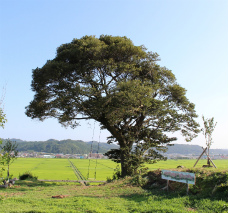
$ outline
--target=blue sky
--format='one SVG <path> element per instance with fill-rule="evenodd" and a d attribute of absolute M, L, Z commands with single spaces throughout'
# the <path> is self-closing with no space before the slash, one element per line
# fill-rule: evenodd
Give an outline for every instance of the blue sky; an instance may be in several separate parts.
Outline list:
<path fill-rule="evenodd" d="M 49 119 L 42 122 L 28 118 L 25 114 L 25 108 L 33 98 L 34 93 L 31 91 L 32 69 L 43 66 L 47 60 L 55 57 L 57 47 L 64 43 L 71 42 L 73 38 L 80 38 L 85 35 L 94 35 L 98 37 L 102 34 L 117 36 L 128 36 L 135 45 L 145 45 L 149 51 L 157 52 L 161 59 L 160 64 L 172 70 L 176 77 L 179 84 L 187 89 L 187 96 L 196 106 L 196 111 L 199 116 L 198 121 L 202 126 L 202 114 L 207 118 L 214 117 L 217 122 L 217 126 L 213 134 L 214 143 L 211 148 L 228 148 L 228 35 L 228 0 L 111 0 L 4 0 L 0 0 L 0 97 L 4 94 L 4 108 L 8 121 L 4 129 L 0 129 L 0 138 L 18 138 L 29 141 L 46 140 L 52 138 L 60 140 L 65 139 L 75 139 L 87 141 L 95 140 L 105 142 L 109 132 L 99 131 L 99 126 L 92 121 L 82 123 L 81 127 L 73 130 L 64 128 L 54 119 Z M 202 134 L 190 143 L 205 146 L 205 141 Z M 184 139 L 177 134 L 179 143 L 184 143 Z"/>

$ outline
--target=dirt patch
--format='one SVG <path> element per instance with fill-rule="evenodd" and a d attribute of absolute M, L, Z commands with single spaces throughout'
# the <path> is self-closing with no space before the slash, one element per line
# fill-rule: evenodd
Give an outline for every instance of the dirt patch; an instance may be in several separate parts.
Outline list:
<path fill-rule="evenodd" d="M 62 199 L 65 198 L 70 196 L 68 195 L 55 195 L 53 196 L 51 197 L 53 198 Z"/>
<path fill-rule="evenodd" d="M 191 211 L 195 212 L 197 210 L 193 208 L 187 208 L 187 211 Z"/>

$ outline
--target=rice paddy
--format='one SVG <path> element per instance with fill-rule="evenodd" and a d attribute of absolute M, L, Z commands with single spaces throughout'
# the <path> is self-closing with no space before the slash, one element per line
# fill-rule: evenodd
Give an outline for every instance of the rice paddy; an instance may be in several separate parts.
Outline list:
<path fill-rule="evenodd" d="M 83 178 L 87 180 L 96 180 L 105 181 L 113 176 L 116 168 L 121 166 L 116 163 L 108 159 L 63 159 L 31 158 L 17 158 L 10 166 L 10 174 L 14 177 L 18 177 L 22 174 L 26 172 L 30 172 L 39 179 L 52 180 L 77 180 L 79 179 L 75 173 L 75 169 L 72 167 L 72 163 L 81 174 Z M 186 168 L 192 168 L 196 161 L 197 160 L 168 160 L 166 161 L 161 161 L 155 164 L 150 164 L 144 165 L 150 169 L 148 170 L 163 169 L 173 169 L 180 165 Z M 213 160 L 218 169 L 228 169 L 228 160 Z M 206 162 L 206 160 L 200 160 L 196 166 L 198 168 L 202 167 Z"/>

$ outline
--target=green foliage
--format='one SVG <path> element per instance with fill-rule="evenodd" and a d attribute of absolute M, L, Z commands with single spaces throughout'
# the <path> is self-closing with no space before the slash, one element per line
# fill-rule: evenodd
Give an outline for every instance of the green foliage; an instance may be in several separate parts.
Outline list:
<path fill-rule="evenodd" d="M 31 172 L 28 171 L 26 172 L 21 175 L 19 175 L 19 180 L 38 180 L 38 177 L 33 175 Z"/>
<path fill-rule="evenodd" d="M 135 174 L 145 161 L 153 163 L 164 157 L 157 151 L 166 151 L 165 145 L 175 140 L 175 137 L 169 137 L 166 133 L 180 131 L 188 142 L 199 133 L 198 126 L 195 120 L 197 116 L 195 112 L 194 106 L 186 97 L 186 90 L 177 83 L 174 74 L 168 69 L 157 64 L 159 58 L 158 53 L 148 52 L 144 46 L 135 46 L 131 40 L 125 37 L 103 35 L 98 38 L 91 36 L 85 36 L 80 39 L 75 39 L 70 43 L 61 45 L 57 50 L 57 56 L 52 60 L 48 60 L 46 64 L 41 68 L 37 68 L 33 70 L 33 74 L 32 89 L 35 93 L 34 99 L 26 109 L 26 115 L 32 118 L 38 118 L 42 120 L 49 117 L 54 117 L 58 119 L 60 123 L 66 126 L 76 127 L 83 120 L 93 119 L 100 123 L 102 128 L 108 130 L 111 134 L 108 143 L 118 142 L 120 148 L 106 154 L 112 159 L 121 161 L 121 175 L 124 176 Z M 147 150 L 149 155 L 144 155 Z"/>
<path fill-rule="evenodd" d="M 8 141 L 7 139 L 3 146 L 0 146 L 0 148 L 1 148 L 3 152 L 3 157 L 1 158 L 3 158 L 5 162 L 8 167 L 7 178 L 9 179 L 10 174 L 9 169 L 11 167 L 9 167 L 11 163 L 15 160 L 18 154 L 17 147 L 17 146 L 16 142 L 14 142 L 8 139 Z"/>
<path fill-rule="evenodd" d="M 199 169 L 197 170 L 189 170 L 189 172 L 195 172 L 196 176 L 196 185 L 193 185 L 191 191 L 195 194 L 199 194 L 199 193 L 205 196 L 220 196 L 222 197 L 227 195 L 228 193 L 227 189 L 228 177 L 228 172 L 226 171 L 211 171 Z"/>
<path fill-rule="evenodd" d="M 0 107 L 0 127 L 4 128 L 4 126 L 7 120 L 6 121 L 6 117 L 5 114 L 4 114 L 2 109 Z"/>
<path fill-rule="evenodd" d="M 224 196 L 228 197 L 228 180 L 226 183 L 222 183 L 217 186 L 216 187 L 215 192 L 219 194 L 219 195 L 223 194 Z"/>
<path fill-rule="evenodd" d="M 203 127 L 202 131 L 205 137 L 206 142 L 206 146 L 208 147 L 208 150 L 213 142 L 212 135 L 212 134 L 217 124 L 217 122 L 214 122 L 214 118 L 213 117 L 209 119 L 205 119 L 203 115 L 202 117 L 204 124 L 204 129 Z"/>
<path fill-rule="evenodd" d="M 4 167 L 6 162 L 4 158 L 3 159 L 3 155 L 0 151 L 0 177 L 2 177 L 2 174 L 5 169 Z M 0 143 L 1 145 L 1 140 Z"/>
<path fill-rule="evenodd" d="M 121 171 L 118 163 L 117 166 L 114 170 L 114 172 L 112 178 L 108 177 L 107 177 L 106 181 L 107 179 L 107 182 L 110 182 L 120 179 L 121 175 Z"/>
<path fill-rule="evenodd" d="M 137 186 L 144 186 L 148 181 L 147 177 L 144 177 L 140 174 L 136 175 L 135 175 L 131 178 L 130 183 Z"/>
<path fill-rule="evenodd" d="M 2 108 L 1 110 L 1 107 L 0 108 L 0 127 L 4 128 L 4 126 L 7 120 L 6 119 L 5 113 L 4 115 Z M 2 172 L 4 171 L 5 160 L 2 155 L 1 150 L 0 152 L 0 177 L 2 176 Z M 0 144 L 2 144 L 2 141 L 0 137 Z M 0 106 L 1 106 L 1 101 L 0 102 Z"/>

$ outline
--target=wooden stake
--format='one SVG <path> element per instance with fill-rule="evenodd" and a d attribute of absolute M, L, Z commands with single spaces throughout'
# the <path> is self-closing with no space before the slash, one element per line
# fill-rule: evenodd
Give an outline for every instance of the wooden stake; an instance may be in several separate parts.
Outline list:
<path fill-rule="evenodd" d="M 207 146 L 203 151 L 202 153 L 197 160 L 193 167 L 195 167 L 198 162 L 204 153 L 207 149 Z"/>
<path fill-rule="evenodd" d="M 189 186 L 188 181 L 186 181 L 187 187 L 187 196 L 189 193 Z"/>
<path fill-rule="evenodd" d="M 215 168 L 217 168 L 210 157 L 209 157 L 207 153 L 206 154 L 208 158 Z"/>

